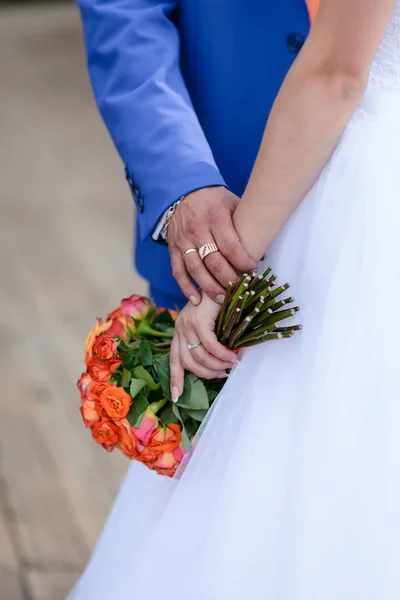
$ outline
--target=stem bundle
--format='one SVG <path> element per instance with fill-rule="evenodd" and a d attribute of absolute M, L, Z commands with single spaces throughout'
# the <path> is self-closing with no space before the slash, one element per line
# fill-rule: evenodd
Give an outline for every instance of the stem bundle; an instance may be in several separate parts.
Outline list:
<path fill-rule="evenodd" d="M 227 347 L 234 350 L 254 345 L 265 341 L 290 337 L 297 331 L 301 329 L 300 325 L 280 327 L 281 322 L 291 317 L 300 310 L 298 306 L 291 308 L 287 306 L 295 301 L 292 297 L 277 300 L 290 286 L 286 284 L 279 286 L 275 285 L 276 277 L 269 268 L 261 275 L 254 273 L 250 275 L 246 274 L 235 284 L 229 283 L 225 298 L 217 323 L 216 330 L 219 340 Z"/>

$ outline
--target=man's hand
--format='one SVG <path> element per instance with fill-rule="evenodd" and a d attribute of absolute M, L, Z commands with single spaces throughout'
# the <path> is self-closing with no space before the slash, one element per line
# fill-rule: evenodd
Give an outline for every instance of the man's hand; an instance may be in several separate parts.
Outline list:
<path fill-rule="evenodd" d="M 203 188 L 188 195 L 176 209 L 168 228 L 168 240 L 173 274 L 185 296 L 196 306 L 200 301 L 202 297 L 190 278 L 192 277 L 211 299 L 221 304 L 229 281 L 236 281 L 238 277 L 236 271 L 240 273 L 252 271 L 256 268 L 256 263 L 249 256 L 238 236 L 233 225 L 232 218 L 240 199 L 223 187 L 213 187 Z M 216 243 L 220 250 L 208 255 L 203 262 L 200 258 L 197 250 L 204 245 L 211 242 Z M 193 247 L 197 252 L 191 252 L 184 257 L 184 252 Z"/>

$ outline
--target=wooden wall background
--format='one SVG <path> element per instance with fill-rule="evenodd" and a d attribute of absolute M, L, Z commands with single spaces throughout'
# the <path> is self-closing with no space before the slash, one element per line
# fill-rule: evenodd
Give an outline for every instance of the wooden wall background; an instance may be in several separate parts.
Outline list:
<path fill-rule="evenodd" d="M 94 106 L 85 68 L 78 13 L 74 5 L 49 4 L 42 7 L 1 8 L 0 19 L 0 250 L 1 269 L 0 292 L 0 598 L 4 600 L 62 600 L 86 562 L 128 463 L 121 456 L 107 454 L 94 444 L 80 419 L 75 383 L 81 371 L 83 342 L 95 316 L 105 314 L 126 294 L 145 291 L 145 285 L 131 270 L 132 201 L 123 176 L 123 169 Z"/>

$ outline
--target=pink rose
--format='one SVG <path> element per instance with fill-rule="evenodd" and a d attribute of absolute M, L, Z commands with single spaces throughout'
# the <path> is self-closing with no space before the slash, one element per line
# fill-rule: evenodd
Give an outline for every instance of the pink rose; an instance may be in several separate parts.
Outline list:
<path fill-rule="evenodd" d="M 122 314 L 120 306 L 118 308 L 108 315 L 107 319 L 112 322 L 108 330 L 108 333 L 113 336 L 117 336 L 124 340 L 126 339 L 127 318 Z"/>
<path fill-rule="evenodd" d="M 128 298 L 121 300 L 121 311 L 124 316 L 129 317 L 136 319 L 141 320 L 145 318 L 149 310 L 150 305 L 150 301 L 146 298 L 141 296 L 133 295 Z"/>
<path fill-rule="evenodd" d="M 172 451 L 174 458 L 180 463 L 185 455 L 185 451 L 181 442 L 180 445 Z"/>
<path fill-rule="evenodd" d="M 132 427 L 132 431 L 135 436 L 142 446 L 146 446 L 148 443 L 152 434 L 158 426 L 158 420 L 150 408 L 148 408 L 140 424 L 139 428 Z"/>

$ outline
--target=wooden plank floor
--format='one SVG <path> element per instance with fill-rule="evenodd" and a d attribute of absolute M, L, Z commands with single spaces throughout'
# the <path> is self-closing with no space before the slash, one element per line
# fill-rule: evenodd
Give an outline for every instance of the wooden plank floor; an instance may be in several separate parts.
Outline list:
<path fill-rule="evenodd" d="M 86 562 L 128 463 L 120 456 L 106 454 L 92 442 L 80 419 L 75 383 L 82 369 L 82 344 L 94 318 L 113 308 L 121 297 L 135 291 L 143 294 L 147 287 L 131 270 L 132 203 L 120 163 L 95 108 L 85 70 L 79 19 L 75 5 L 48 5 L 38 8 L 0 9 L 0 251 L 1 269 L 0 292 L 0 493 L 0 597 L 5 600 L 62 600 Z"/>

